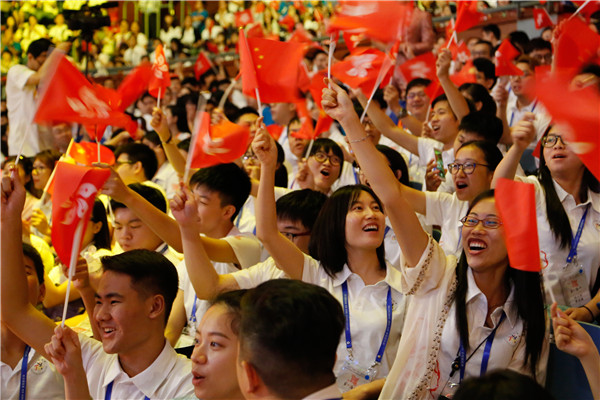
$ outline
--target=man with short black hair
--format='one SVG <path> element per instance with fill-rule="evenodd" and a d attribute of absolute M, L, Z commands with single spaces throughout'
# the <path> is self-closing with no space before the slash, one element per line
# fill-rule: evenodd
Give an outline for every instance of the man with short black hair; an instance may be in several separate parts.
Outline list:
<path fill-rule="evenodd" d="M 142 183 L 146 181 L 150 181 L 154 176 L 158 168 L 158 161 L 155 153 L 151 148 L 144 144 L 131 142 L 119 146 L 115 151 L 115 156 L 116 160 L 115 167 L 116 171 L 126 184 L 135 183 Z"/>

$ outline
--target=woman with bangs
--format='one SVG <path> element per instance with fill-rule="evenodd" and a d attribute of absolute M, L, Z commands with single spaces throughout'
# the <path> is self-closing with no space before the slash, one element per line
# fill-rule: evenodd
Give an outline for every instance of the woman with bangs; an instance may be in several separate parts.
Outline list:
<path fill-rule="evenodd" d="M 540 246 L 543 277 L 546 290 L 546 300 L 555 299 L 559 305 L 568 306 L 566 313 L 574 319 L 591 323 L 600 316 L 600 310 L 597 305 L 600 300 L 600 279 L 598 272 L 600 265 L 600 186 L 598 181 L 575 153 L 565 134 L 566 127 L 554 124 L 546 131 L 541 140 L 540 164 L 537 176 L 515 177 L 516 169 L 521 156 L 533 138 L 531 134 L 526 136 L 522 131 L 512 131 L 513 145 L 499 165 L 494 176 L 495 181 L 501 177 L 532 183 L 535 187 L 538 231 Z"/>
<path fill-rule="evenodd" d="M 298 173 L 290 185 L 290 189 L 303 189 L 307 188 L 321 192 L 330 196 L 333 192 L 332 188 L 336 182 L 341 176 L 344 162 L 344 155 L 340 146 L 333 140 L 326 138 L 320 138 L 315 140 L 308 156 L 304 161 L 299 164 Z"/>
<path fill-rule="evenodd" d="M 331 83 L 333 89 L 324 89 L 322 103 L 327 114 L 339 121 L 347 134 L 354 152 L 370 183 L 386 207 L 403 255 L 400 269 L 404 294 L 410 298 L 405 325 L 394 364 L 386 381 L 373 382 L 367 390 L 382 390 L 380 398 L 422 399 L 451 397 L 464 377 L 485 375 L 488 370 L 507 368 L 532 376 L 543 382 L 548 347 L 545 338 L 545 322 L 541 284 L 539 274 L 510 269 L 502 224 L 497 211 L 493 192 L 485 192 L 473 199 L 462 222 L 463 251 L 459 259 L 452 255 L 446 256 L 438 244 L 424 232 L 416 216 L 404 197 L 404 189 L 385 167 L 385 162 L 367 139 L 356 114 L 352 113 L 350 98 L 336 85 Z"/>

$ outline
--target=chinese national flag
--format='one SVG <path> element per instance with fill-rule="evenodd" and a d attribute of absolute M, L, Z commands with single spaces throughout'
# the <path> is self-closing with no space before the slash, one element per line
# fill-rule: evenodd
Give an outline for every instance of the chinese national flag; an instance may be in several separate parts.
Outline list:
<path fill-rule="evenodd" d="M 211 62 L 205 54 L 201 51 L 199 54 L 197 59 L 194 65 L 194 73 L 197 80 L 199 80 L 200 76 L 202 75 L 210 69 L 212 68 L 212 64 Z"/>
<path fill-rule="evenodd" d="M 296 103 L 296 107 L 297 113 L 301 123 L 301 127 L 299 131 L 289 133 L 295 137 L 305 139 L 314 139 L 314 130 L 313 121 L 308 110 L 306 99 L 303 98 Z"/>
<path fill-rule="evenodd" d="M 386 43 L 392 43 L 403 35 L 405 30 L 410 23 L 413 9 L 413 2 L 395 1 L 343 1 L 339 12 L 332 17 L 327 28 L 327 33 L 339 31 L 344 31 L 354 34 L 362 34 L 378 41 Z"/>
<path fill-rule="evenodd" d="M 238 12 L 235 13 L 235 23 L 238 28 L 243 27 L 254 22 L 252 14 L 250 9 L 246 9 L 246 10 Z"/>
<path fill-rule="evenodd" d="M 320 109 L 319 112 L 319 116 L 316 123 L 313 134 L 314 138 L 316 138 L 322 134 L 323 133 L 329 131 L 332 125 L 333 121 L 333 119 L 327 115 L 324 111 Z"/>
<path fill-rule="evenodd" d="M 400 70 L 408 83 L 415 78 L 424 78 L 433 81 L 437 80 L 436 71 L 436 59 L 432 52 L 428 52 L 407 61 L 400 65 Z"/>
<path fill-rule="evenodd" d="M 105 91 L 100 92 L 63 56 L 57 60 L 57 64 L 50 67 L 55 69 L 42 84 L 42 93 L 39 99 L 36 113 L 33 121 L 40 124 L 54 124 L 58 122 L 75 122 L 87 125 L 111 125 L 123 127 L 127 127 L 133 122 L 130 117 L 122 112 L 113 109 L 110 104 L 115 98 L 105 98 Z"/>
<path fill-rule="evenodd" d="M 78 164 L 89 166 L 96 162 L 100 162 L 112 165 L 115 163 L 115 157 L 113 152 L 107 146 L 100 145 L 100 160 L 98 160 L 98 144 L 90 142 L 73 142 L 70 147 L 67 155 L 73 159 Z"/>
<path fill-rule="evenodd" d="M 271 125 L 266 126 L 266 128 L 269 133 L 274 139 L 274 140 L 278 140 L 280 137 L 283 131 L 283 127 L 279 125 L 275 124 L 271 124 Z"/>
<path fill-rule="evenodd" d="M 496 207 L 503 223 L 505 240 L 510 266 L 515 269 L 532 272 L 539 272 L 541 269 L 539 244 L 537 226 L 535 193 L 533 184 L 513 181 L 502 177 L 497 184 L 495 192 Z"/>
<path fill-rule="evenodd" d="M 467 0 L 469 1 L 458 1 L 457 4 L 456 22 L 454 28 L 457 33 L 467 30 L 481 23 L 485 19 L 485 15 L 477 10 L 477 1 Z"/>
<path fill-rule="evenodd" d="M 450 78 L 454 84 L 458 87 L 465 83 L 476 83 L 476 77 L 475 72 L 476 70 L 473 65 L 471 60 L 469 60 L 458 73 L 451 75 Z"/>
<path fill-rule="evenodd" d="M 512 61 L 519 56 L 520 52 L 512 45 L 508 39 L 505 39 L 501 44 L 496 51 L 495 56 L 495 72 L 496 76 L 517 75 L 523 75 L 523 71 L 514 65 Z"/>
<path fill-rule="evenodd" d="M 546 27 L 550 27 L 555 26 L 550 17 L 550 16 L 545 8 L 541 8 L 533 7 L 533 16 L 536 29 L 542 29 Z"/>
<path fill-rule="evenodd" d="M 389 73 L 391 69 L 391 62 L 388 55 L 378 50 L 369 48 L 365 48 L 359 50 L 345 58 L 344 60 L 335 64 L 331 67 L 331 74 L 354 89 L 360 88 L 366 94 L 370 94 L 375 88 L 377 80 L 382 72 L 386 77 L 382 80 L 381 84 L 386 84 L 389 79 Z"/>
<path fill-rule="evenodd" d="M 160 98 L 163 98 L 167 87 L 170 87 L 170 79 L 169 66 L 166 60 L 163 47 L 162 45 L 158 45 L 155 51 L 155 61 L 152 67 L 152 73 L 147 91 L 154 97 L 159 97 L 159 90 L 160 92 Z"/>
<path fill-rule="evenodd" d="M 91 213 L 96 195 L 110 175 L 110 170 L 76 165 L 65 162 L 58 162 L 56 166 L 54 187 L 52 201 L 52 242 L 57 255 L 63 264 L 70 265 L 72 246 L 79 246 L 78 253 L 81 249 L 81 240 L 74 244 L 74 236 L 79 221 L 83 221 L 85 230 Z"/>
<path fill-rule="evenodd" d="M 195 146 L 191 155 L 192 159 L 191 168 L 203 168 L 225 163 L 232 162 L 244 154 L 248 146 L 250 139 L 250 133 L 248 128 L 233 123 L 225 119 L 218 124 L 210 126 L 210 115 L 204 111 L 200 117 L 201 121 L 198 128 L 197 136 Z"/>
<path fill-rule="evenodd" d="M 553 65 L 556 70 L 567 70 L 575 73 L 584 65 L 595 59 L 598 55 L 598 50 L 600 47 L 600 36 L 589 28 L 590 27 L 578 18 L 571 18 L 564 23 L 558 38 L 554 44 L 554 63 Z"/>
<path fill-rule="evenodd" d="M 313 100 L 319 109 L 322 109 L 321 104 L 322 90 L 328 86 L 324 84 L 324 79 L 328 75 L 323 71 L 319 71 L 311 78 L 311 82 L 309 90 L 313 99 Z"/>
<path fill-rule="evenodd" d="M 246 38 L 242 30 L 240 33 L 240 50 L 242 85 L 244 94 L 252 97 L 256 97 L 255 89 L 258 88 L 261 101 L 266 103 L 289 102 L 297 101 L 300 96 L 297 84 L 303 56 L 303 45 L 295 42 L 282 42 L 258 38 Z"/>
<path fill-rule="evenodd" d="M 568 143 L 569 148 L 576 154 L 595 177 L 600 180 L 600 93 L 596 87 L 591 86 L 581 89 L 570 89 L 570 78 L 558 75 L 550 77 L 543 85 L 537 85 L 536 90 L 538 98 L 556 123 L 561 125 L 561 132 Z"/>
<path fill-rule="evenodd" d="M 294 26 L 296 22 L 292 16 L 288 14 L 280 20 L 279 21 L 279 25 L 284 27 L 286 28 L 288 32 L 292 32 L 294 30 Z"/>
<path fill-rule="evenodd" d="M 247 35 L 246 33 L 247 38 L 252 38 L 256 37 L 260 38 L 264 38 L 264 32 L 261 24 L 259 23 L 255 23 L 249 30 L 248 28 Z M 261 4 L 263 3 L 258 3 Z"/>

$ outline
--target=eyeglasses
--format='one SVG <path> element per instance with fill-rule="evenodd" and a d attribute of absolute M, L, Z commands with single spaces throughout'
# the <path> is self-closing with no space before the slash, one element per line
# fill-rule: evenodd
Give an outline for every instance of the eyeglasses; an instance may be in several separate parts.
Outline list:
<path fill-rule="evenodd" d="M 114 165 L 116 169 L 122 165 L 127 164 L 134 164 L 134 161 L 130 160 L 120 160 L 122 161 L 117 160 Z"/>
<path fill-rule="evenodd" d="M 481 164 L 473 162 L 467 162 L 462 164 L 460 163 L 452 163 L 448 164 L 448 168 L 450 172 L 452 175 L 456 175 L 459 171 L 461 168 L 465 174 L 472 174 L 477 166 L 484 166 L 489 168 L 489 165 Z"/>
<path fill-rule="evenodd" d="M 246 162 L 257 162 L 258 160 L 257 156 L 254 154 L 245 154 L 243 157 L 243 161 Z"/>
<path fill-rule="evenodd" d="M 408 93 L 406 97 L 408 100 L 412 100 L 418 97 L 422 99 L 426 97 L 428 95 L 424 92 L 415 92 L 411 93 Z"/>
<path fill-rule="evenodd" d="M 542 138 L 541 143 L 542 146 L 547 148 L 552 147 L 556 144 L 559 139 L 562 143 L 562 144 L 566 146 L 566 144 L 567 144 L 562 136 L 553 134 L 548 134 Z"/>
<path fill-rule="evenodd" d="M 330 164 L 333 166 L 338 166 L 342 163 L 339 157 L 332 155 L 330 156 L 322 152 L 318 152 L 313 155 L 313 156 L 317 162 L 322 163 L 323 163 L 327 160 L 329 160 Z"/>
<path fill-rule="evenodd" d="M 306 232 L 295 233 L 287 232 L 279 232 L 288 239 L 293 242 L 297 237 L 300 237 L 310 235 L 311 233 L 310 231 L 306 231 Z"/>
<path fill-rule="evenodd" d="M 481 221 L 485 228 L 492 229 L 497 229 L 503 224 L 499 218 L 493 217 L 488 217 L 484 219 L 479 219 L 473 216 L 465 216 L 460 220 L 464 227 L 476 227 Z"/>

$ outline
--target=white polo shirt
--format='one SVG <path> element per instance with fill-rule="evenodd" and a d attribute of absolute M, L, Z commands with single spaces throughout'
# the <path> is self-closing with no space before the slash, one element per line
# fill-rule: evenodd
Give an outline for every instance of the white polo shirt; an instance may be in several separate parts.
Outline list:
<path fill-rule="evenodd" d="M 469 206 L 468 202 L 459 200 L 455 193 L 451 194 L 440 192 L 425 192 L 426 200 L 426 211 L 425 220 L 428 225 L 441 225 L 441 235 L 439 243 L 446 255 L 454 255 L 458 258 L 462 251 L 462 224 L 459 220 L 466 215 Z"/>
<path fill-rule="evenodd" d="M 81 334 L 80 337 L 83 365 L 86 372 L 91 398 L 104 399 L 107 387 L 110 383 L 114 381 L 111 399 L 142 399 L 146 396 L 151 399 L 168 399 L 193 395 L 194 389 L 192 384 L 191 361 L 185 357 L 177 354 L 166 340 L 163 350 L 150 366 L 143 371 L 133 377 L 129 377 L 121 368 L 117 354 L 108 354 L 104 352 L 101 342 Z"/>
<path fill-rule="evenodd" d="M 233 272 L 232 275 L 241 289 L 251 289 L 269 280 L 284 278 L 289 279 L 289 276 L 282 270 L 277 267 L 272 257 L 270 257 L 263 262 L 252 266 L 248 268 Z"/>
<path fill-rule="evenodd" d="M 536 136 L 527 148 L 534 149 L 537 143 L 541 138 L 551 122 L 551 117 L 542 104 L 536 99 L 532 101 L 529 105 L 519 108 L 517 106 L 517 98 L 511 90 L 507 102 L 506 116 L 508 124 L 511 127 L 515 126 L 523 117 L 527 112 L 531 112 L 535 114 L 535 119 L 533 123 L 536 132 Z"/>
<path fill-rule="evenodd" d="M 63 378 L 56 370 L 54 365 L 40 355 L 32 348 L 29 353 L 27 361 L 27 372 L 26 399 L 65 399 Z M 14 368 L 0 361 L 1 381 L 2 381 L 1 390 L 2 399 L 19 399 L 21 368 L 23 360 L 22 358 Z"/>

